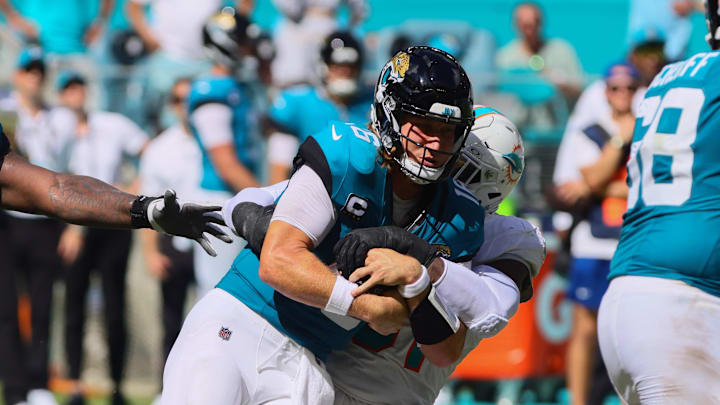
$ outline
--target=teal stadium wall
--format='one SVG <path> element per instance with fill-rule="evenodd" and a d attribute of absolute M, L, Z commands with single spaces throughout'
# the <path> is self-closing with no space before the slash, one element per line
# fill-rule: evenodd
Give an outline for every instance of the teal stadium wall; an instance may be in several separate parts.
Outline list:
<path fill-rule="evenodd" d="M 541 5 L 546 16 L 545 34 L 549 37 L 560 37 L 570 42 L 575 48 L 586 72 L 593 75 L 601 74 L 610 62 L 623 58 L 627 51 L 626 33 L 629 7 L 629 0 L 541 0 L 536 2 Z M 369 0 L 371 14 L 361 28 L 363 32 L 375 31 L 390 26 L 396 26 L 409 19 L 438 19 L 447 20 L 456 19 L 468 22 L 475 27 L 486 29 L 494 35 L 498 45 L 502 46 L 514 38 L 515 34 L 512 28 L 511 13 L 517 1 L 499 0 Z M 703 39 L 705 32 L 704 18 L 701 13 L 697 13 L 692 17 L 693 25 L 693 35 L 688 51 L 694 53 L 707 49 Z M 268 0 L 258 0 L 254 17 L 265 28 L 270 28 L 278 16 Z"/>

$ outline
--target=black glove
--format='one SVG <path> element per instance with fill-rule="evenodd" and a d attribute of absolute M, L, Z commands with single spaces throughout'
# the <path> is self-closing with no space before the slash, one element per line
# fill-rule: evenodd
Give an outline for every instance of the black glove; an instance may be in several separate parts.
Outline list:
<path fill-rule="evenodd" d="M 432 245 L 422 239 L 399 227 L 393 226 L 384 226 L 369 228 L 355 229 L 347 234 L 334 245 L 333 252 L 337 261 L 338 268 L 347 279 L 356 269 L 364 266 L 366 257 L 369 250 L 375 248 L 388 248 L 415 258 L 423 265 L 429 266 L 437 255 L 437 249 Z"/>
<path fill-rule="evenodd" d="M 243 202 L 238 204 L 233 208 L 232 215 L 232 223 L 238 235 L 246 240 L 251 251 L 259 257 L 261 252 L 265 236 L 276 205 L 261 206 L 252 202 Z"/>
<path fill-rule="evenodd" d="M 183 202 L 178 200 L 174 190 L 167 190 L 163 197 L 141 199 L 144 211 L 151 227 L 157 231 L 172 235 L 185 237 L 197 241 L 210 256 L 217 256 L 215 251 L 204 233 L 212 235 L 224 242 L 231 244 L 232 240 L 217 224 L 224 225 L 224 221 L 218 213 L 220 206 L 199 203 Z"/>

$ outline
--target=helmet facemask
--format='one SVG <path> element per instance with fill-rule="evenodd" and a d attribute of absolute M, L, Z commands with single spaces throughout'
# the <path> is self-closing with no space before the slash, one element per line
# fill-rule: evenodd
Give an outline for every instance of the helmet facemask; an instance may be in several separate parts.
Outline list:
<path fill-rule="evenodd" d="M 472 120 L 471 106 L 472 102 L 470 84 L 463 70 L 449 54 L 429 47 L 413 47 L 398 53 L 385 66 L 376 87 L 375 100 L 372 111 L 372 125 L 379 136 L 383 150 L 413 182 L 423 185 L 444 180 L 454 166 L 469 131 Z M 448 152 L 430 148 L 414 140 L 402 133 L 401 126 L 407 122 L 412 122 L 413 118 L 421 119 L 455 125 L 453 148 Z M 449 72 L 457 76 L 450 80 L 461 83 L 448 91 L 440 86 L 434 87 L 426 83 L 432 83 L 437 72 L 426 72 L 420 87 L 415 83 L 403 83 L 406 71 L 412 71 L 410 58 L 414 50 L 430 53 L 432 57 L 445 58 L 439 62 L 420 59 L 419 63 L 425 62 L 427 66 L 421 66 L 414 70 L 431 69 L 434 64 L 445 63 L 454 68 Z M 440 156 L 446 156 L 442 165 L 438 166 L 427 165 L 431 154 L 435 160 Z M 419 153 L 414 154 L 415 159 L 407 153 L 406 146 L 411 144 L 421 149 Z M 423 73 L 413 72 L 412 74 L 419 76 Z M 445 70 L 441 74 L 448 74 Z"/>
<path fill-rule="evenodd" d="M 364 53 L 361 43 L 348 32 L 341 31 L 337 31 L 332 33 L 326 38 L 325 43 L 320 51 L 320 59 L 318 64 L 319 70 L 319 78 L 329 95 L 344 100 L 349 100 L 356 96 L 360 88 L 360 76 L 364 60 Z M 338 73 L 337 69 L 333 72 L 334 67 L 346 68 Z M 349 75 L 346 75 L 347 72 L 353 72 Z"/>

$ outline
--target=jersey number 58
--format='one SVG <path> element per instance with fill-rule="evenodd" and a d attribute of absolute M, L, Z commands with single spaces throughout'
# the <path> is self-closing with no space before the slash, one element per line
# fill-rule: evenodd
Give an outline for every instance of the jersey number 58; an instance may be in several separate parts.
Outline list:
<path fill-rule="evenodd" d="M 645 127 L 650 120 L 650 126 L 642 139 L 632 143 L 628 165 L 628 175 L 631 182 L 628 197 L 628 206 L 631 210 L 636 204 L 640 194 L 645 205 L 651 206 L 658 205 L 679 206 L 690 198 L 692 186 L 692 170 L 694 159 L 694 152 L 691 147 L 697 137 L 697 128 L 700 114 L 705 98 L 703 90 L 698 88 L 673 88 L 663 96 L 650 97 L 644 100 L 638 119 L 642 119 Z"/>

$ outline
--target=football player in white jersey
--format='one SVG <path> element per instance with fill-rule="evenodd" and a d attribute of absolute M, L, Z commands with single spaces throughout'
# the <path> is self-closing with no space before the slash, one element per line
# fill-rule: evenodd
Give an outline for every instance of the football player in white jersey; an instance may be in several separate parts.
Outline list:
<path fill-rule="evenodd" d="M 346 349 L 331 353 L 327 366 L 335 387 L 335 404 L 432 404 L 451 373 L 464 357 L 482 340 L 498 333 L 515 313 L 519 303 L 528 300 L 532 294 L 530 278 L 538 273 L 545 257 L 545 242 L 538 229 L 525 220 L 494 214 L 500 203 L 512 190 L 523 172 L 523 150 L 522 141 L 514 125 L 495 110 L 478 106 L 475 110 L 475 124 L 463 152 L 463 161 L 454 174 L 456 180 L 466 185 L 487 211 L 485 223 L 485 242 L 469 263 L 459 264 L 441 259 L 440 272 L 429 271 L 436 297 L 444 302 L 464 324 L 455 335 L 448 338 L 456 341 L 457 353 L 445 358 L 429 357 L 427 362 L 409 326 L 385 337 L 367 328 L 360 331 Z M 375 284 L 392 284 L 402 278 L 402 269 L 410 269 L 415 259 L 384 249 L 370 250 L 375 265 L 357 269 L 357 278 L 367 274 L 384 272 L 386 277 L 373 276 L 364 285 L 363 291 Z M 240 200 L 271 203 L 274 198 L 262 196 L 264 189 L 245 190 L 224 206 L 223 214 L 228 224 L 232 223 L 232 210 Z M 276 193 L 284 188 L 282 183 L 267 189 L 268 193 Z M 361 229 L 352 232 L 357 241 L 364 242 Z"/>

